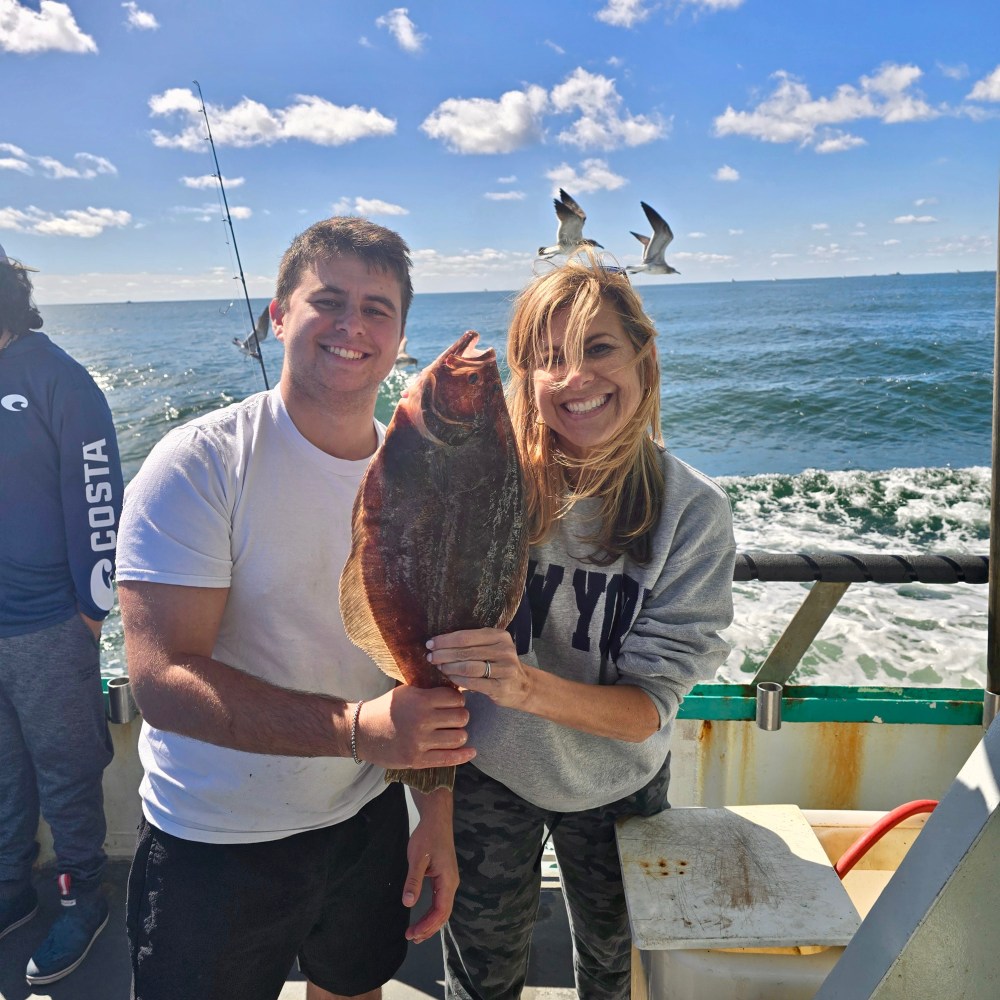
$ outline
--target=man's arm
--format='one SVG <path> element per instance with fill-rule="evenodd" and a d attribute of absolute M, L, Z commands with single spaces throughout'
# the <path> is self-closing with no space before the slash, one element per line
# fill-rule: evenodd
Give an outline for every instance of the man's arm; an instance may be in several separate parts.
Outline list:
<path fill-rule="evenodd" d="M 225 588 L 200 588 L 120 580 L 118 592 L 125 634 L 126 654 L 134 697 L 149 725 L 215 744 L 249 752 L 295 756 L 351 756 L 350 727 L 354 705 L 339 698 L 280 688 L 212 658 L 229 591 Z M 461 694 L 450 688 L 419 689 L 403 686 L 367 703 L 359 721 L 358 743 L 364 758 L 383 767 L 440 767 L 463 763 L 475 757 L 464 728 L 469 718 Z"/>
<path fill-rule="evenodd" d="M 403 904 L 409 907 L 414 906 L 420 894 L 424 877 L 430 878 L 433 889 L 431 905 L 423 916 L 408 928 L 406 938 L 417 944 L 438 932 L 450 915 L 459 880 L 453 837 L 453 802 L 451 789 L 438 788 L 428 793 L 420 793 L 412 790 L 414 802 L 420 814 L 420 821 L 411 836 L 408 847 L 409 870 L 404 887 Z"/>

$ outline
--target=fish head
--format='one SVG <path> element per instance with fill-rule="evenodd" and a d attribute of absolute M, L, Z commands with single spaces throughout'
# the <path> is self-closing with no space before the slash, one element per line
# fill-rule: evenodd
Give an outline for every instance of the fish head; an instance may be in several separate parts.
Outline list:
<path fill-rule="evenodd" d="M 493 422 L 497 404 L 503 405 L 503 389 L 494 349 L 476 350 L 479 334 L 475 331 L 467 331 L 456 342 L 420 373 L 404 401 L 414 424 L 424 436 L 448 445 L 460 444 L 482 427 Z"/>

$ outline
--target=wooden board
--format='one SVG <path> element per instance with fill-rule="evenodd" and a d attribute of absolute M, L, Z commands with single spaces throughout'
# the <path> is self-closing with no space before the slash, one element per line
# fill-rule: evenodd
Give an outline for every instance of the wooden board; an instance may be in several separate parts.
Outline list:
<path fill-rule="evenodd" d="M 633 940 L 640 950 L 735 947 L 785 947 L 848 944 L 861 919 L 801 809 L 791 804 L 718 808 L 673 808 L 651 817 L 620 820 L 616 830 Z"/>

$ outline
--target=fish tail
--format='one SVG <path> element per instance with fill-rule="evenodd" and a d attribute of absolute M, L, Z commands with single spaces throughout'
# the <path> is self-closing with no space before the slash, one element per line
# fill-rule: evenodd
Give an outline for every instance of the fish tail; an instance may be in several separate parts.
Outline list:
<path fill-rule="evenodd" d="M 455 766 L 445 767 L 414 769 L 387 769 L 385 775 L 386 783 L 396 781 L 407 785 L 421 792 L 427 793 L 439 787 L 453 789 L 456 770 Z"/>

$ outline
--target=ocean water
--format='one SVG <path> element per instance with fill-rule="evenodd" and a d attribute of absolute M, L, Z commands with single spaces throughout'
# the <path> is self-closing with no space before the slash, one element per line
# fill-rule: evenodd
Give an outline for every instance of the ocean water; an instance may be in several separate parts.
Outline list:
<path fill-rule="evenodd" d="M 778 551 L 988 552 L 995 275 L 974 273 L 687 285 L 648 281 L 638 287 L 659 332 L 664 437 L 671 451 L 720 481 L 732 499 L 739 548 Z M 260 368 L 231 345 L 252 326 L 245 301 L 45 306 L 45 331 L 89 369 L 104 390 L 115 416 L 127 483 L 157 440 L 170 427 L 264 388 Z M 803 660 L 793 680 L 805 683 L 982 687 L 986 665 L 987 587 L 974 585 L 942 586 L 854 584 Z M 470 327 L 501 353 L 513 292 L 416 295 L 408 324 L 408 351 L 426 364 Z M 748 681 L 806 595 L 805 585 L 742 583 L 735 587 L 736 619 L 727 636 L 734 648 L 717 679 Z M 120 621 L 113 611 L 103 637 L 103 668 L 109 675 L 125 670 Z M 394 372 L 382 388 L 377 415 L 387 421 L 406 379 Z M 272 386 L 280 374 L 282 347 L 269 336 L 262 349 Z"/>

